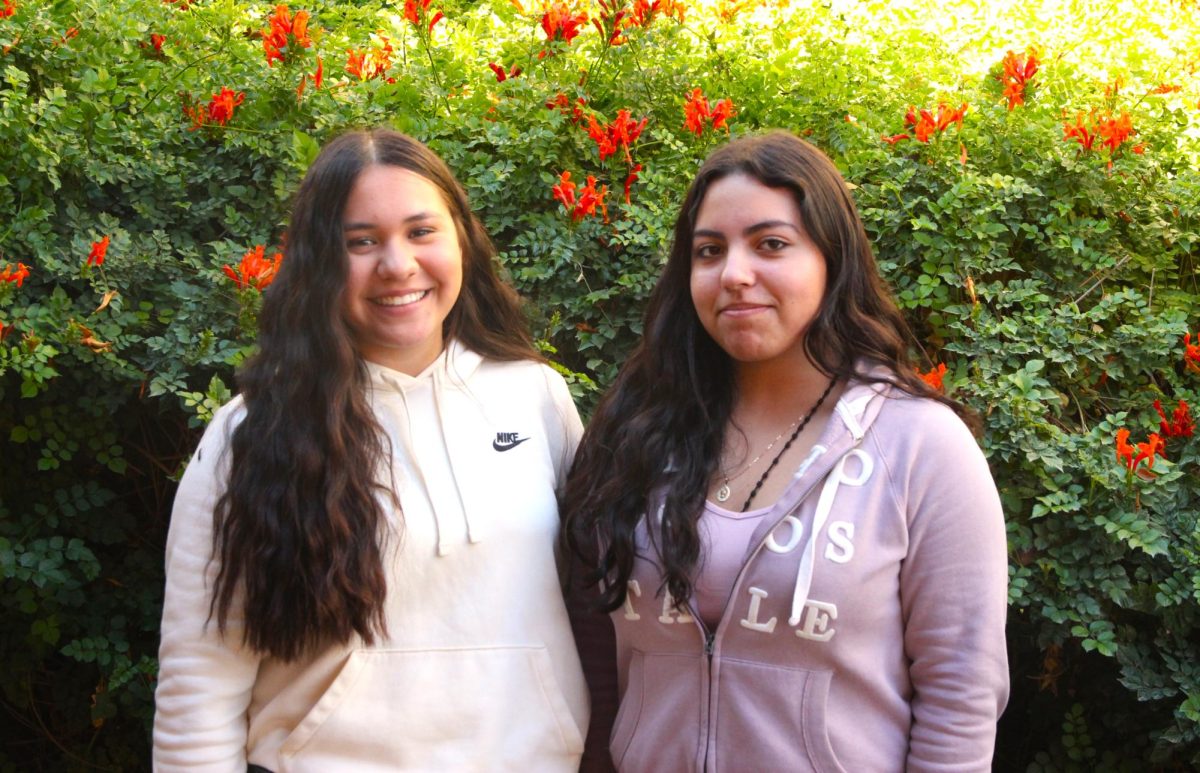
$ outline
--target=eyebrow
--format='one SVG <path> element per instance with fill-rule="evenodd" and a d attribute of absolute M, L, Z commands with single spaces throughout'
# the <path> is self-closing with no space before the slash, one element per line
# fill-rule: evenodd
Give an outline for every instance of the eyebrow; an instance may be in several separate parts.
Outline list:
<path fill-rule="evenodd" d="M 768 220 L 756 223 L 744 229 L 742 234 L 748 236 L 761 231 L 779 227 L 786 227 L 790 228 L 798 233 L 802 233 L 802 229 L 790 221 L 782 220 Z M 724 236 L 723 232 L 709 229 L 700 229 L 693 232 L 693 239 L 700 237 L 713 238 L 719 238 Z"/>
<path fill-rule="evenodd" d="M 404 219 L 403 223 L 407 224 L 415 222 L 430 220 L 440 218 L 439 213 L 431 211 L 424 211 L 411 215 Z M 343 223 L 342 227 L 344 231 L 359 230 L 370 229 L 376 227 L 377 223 L 362 221 Z"/>

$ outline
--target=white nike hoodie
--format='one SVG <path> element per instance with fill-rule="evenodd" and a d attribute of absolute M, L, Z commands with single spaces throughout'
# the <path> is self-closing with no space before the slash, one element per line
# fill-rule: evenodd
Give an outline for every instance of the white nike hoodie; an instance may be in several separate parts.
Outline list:
<path fill-rule="evenodd" d="M 588 720 L 587 693 L 559 588 L 552 546 L 558 525 L 555 491 L 566 474 L 583 427 L 564 382 L 550 367 L 528 361 L 503 363 L 486 360 L 456 342 L 416 377 L 371 364 L 371 398 L 379 421 L 391 441 L 401 512 L 390 512 L 385 541 L 388 638 L 369 647 L 358 641 L 331 647 L 294 663 L 283 663 L 242 646 L 242 622 L 236 600 L 223 639 L 208 618 L 211 587 L 218 568 L 212 557 L 213 508 L 228 473 L 227 438 L 245 411 L 240 397 L 221 409 L 206 432 L 179 486 L 169 531 L 153 757 L 155 769 L 245 772 L 247 761 L 280 773 L 319 771 L 576 771 Z"/>

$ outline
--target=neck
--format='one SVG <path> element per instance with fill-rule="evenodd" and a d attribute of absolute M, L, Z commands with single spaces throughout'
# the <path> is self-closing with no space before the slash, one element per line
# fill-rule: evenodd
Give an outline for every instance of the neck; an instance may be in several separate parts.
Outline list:
<path fill-rule="evenodd" d="M 787 417 L 790 422 L 800 411 L 805 410 L 819 397 L 829 383 L 830 377 L 822 373 L 805 357 L 802 362 L 741 363 L 736 366 L 735 379 L 736 391 L 735 414 L 749 414 L 761 417 Z"/>

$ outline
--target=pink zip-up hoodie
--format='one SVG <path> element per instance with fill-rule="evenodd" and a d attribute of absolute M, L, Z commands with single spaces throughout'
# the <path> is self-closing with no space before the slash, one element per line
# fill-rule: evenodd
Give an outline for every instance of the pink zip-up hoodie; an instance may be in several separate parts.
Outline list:
<path fill-rule="evenodd" d="M 854 383 L 845 391 L 820 439 L 754 535 L 716 631 L 706 631 L 695 612 L 679 613 L 661 587 L 661 575 L 644 520 L 638 532 L 639 550 L 625 604 L 611 615 L 616 634 L 616 663 L 620 701 L 610 740 L 612 759 L 620 771 L 806 771 L 864 773 L 879 771 L 990 771 L 997 719 L 1009 695 L 1004 629 L 1007 589 L 1006 537 L 998 495 L 982 453 L 964 424 L 946 407 L 886 385 Z M 604 658 L 588 657 L 591 683 L 604 684 Z M 606 696 L 596 695 L 594 711 L 602 712 Z M 657 502 L 646 517 L 659 518 Z"/>

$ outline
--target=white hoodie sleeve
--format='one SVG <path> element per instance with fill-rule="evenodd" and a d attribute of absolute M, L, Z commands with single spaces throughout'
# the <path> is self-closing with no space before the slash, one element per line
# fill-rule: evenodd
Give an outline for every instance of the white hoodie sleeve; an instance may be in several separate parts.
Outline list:
<path fill-rule="evenodd" d="M 242 773 L 246 770 L 247 711 L 260 657 L 241 645 L 242 624 L 240 603 L 234 599 L 223 639 L 218 632 L 215 619 L 209 621 L 210 594 L 218 566 L 212 557 L 213 513 L 229 467 L 224 453 L 233 418 L 240 406 L 240 400 L 223 408 L 208 428 L 183 477 L 175 499 L 166 547 L 166 584 L 159 655 L 160 661 L 153 732 L 153 762 L 155 771 L 179 770 Z"/>
<path fill-rule="evenodd" d="M 565 380 L 558 372 L 547 366 L 543 368 L 553 408 L 553 416 L 547 417 L 547 432 L 553 457 L 555 461 L 556 489 L 561 492 L 572 464 L 575 452 L 583 433 L 583 426 L 576 407 Z"/>

